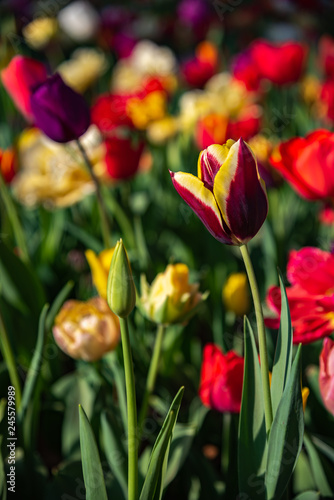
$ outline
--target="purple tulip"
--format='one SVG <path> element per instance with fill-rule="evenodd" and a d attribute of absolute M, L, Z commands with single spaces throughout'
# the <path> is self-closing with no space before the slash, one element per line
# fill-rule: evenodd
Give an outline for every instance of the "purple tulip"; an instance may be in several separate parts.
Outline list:
<path fill-rule="evenodd" d="M 55 142 L 63 143 L 78 139 L 88 128 L 90 124 L 90 113 L 88 105 L 82 96 L 66 85 L 59 74 L 55 74 L 34 88 L 30 99 L 32 113 L 35 121 L 35 125 L 47 136 Z"/>

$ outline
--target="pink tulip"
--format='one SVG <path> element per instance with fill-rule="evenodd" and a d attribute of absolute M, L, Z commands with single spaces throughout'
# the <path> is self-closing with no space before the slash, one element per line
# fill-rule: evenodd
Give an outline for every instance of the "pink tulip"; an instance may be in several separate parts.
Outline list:
<path fill-rule="evenodd" d="M 320 390 L 324 405 L 330 413 L 334 416 L 334 341 L 329 338 L 325 338 L 323 343 L 323 347 L 322 351 L 320 355 L 320 365 L 319 382 Z"/>
<path fill-rule="evenodd" d="M 11 97 L 18 110 L 23 114 L 27 121 L 32 122 L 33 118 L 30 102 L 30 98 L 33 88 L 47 79 L 47 71 L 45 66 L 40 62 L 31 58 L 19 55 L 14 57 L 6 68 L 2 70 L 0 74 L 3 85 L 8 93 Z"/>

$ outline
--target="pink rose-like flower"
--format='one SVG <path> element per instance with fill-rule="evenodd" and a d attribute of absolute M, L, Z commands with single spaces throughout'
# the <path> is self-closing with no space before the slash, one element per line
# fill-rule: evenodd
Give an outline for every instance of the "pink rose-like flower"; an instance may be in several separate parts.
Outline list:
<path fill-rule="evenodd" d="M 199 391 L 199 395 L 204 405 L 221 412 L 226 412 L 239 413 L 240 411 L 242 392 L 244 365 L 244 358 L 237 355 L 233 350 L 224 355 L 221 350 L 213 344 L 207 344 L 204 349 Z"/>
<path fill-rule="evenodd" d="M 11 61 L 8 66 L 1 71 L 1 80 L 6 90 L 12 99 L 17 108 L 29 122 L 32 122 L 34 118 L 31 109 L 30 99 L 33 88 L 47 79 L 47 71 L 45 66 L 40 62 L 31 58 L 19 55 L 16 55 Z"/>
<path fill-rule="evenodd" d="M 319 380 L 320 392 L 325 406 L 330 413 L 334 416 L 334 341 L 329 338 L 325 338 L 323 343 L 323 347 L 322 351 L 320 355 L 320 367 Z"/>

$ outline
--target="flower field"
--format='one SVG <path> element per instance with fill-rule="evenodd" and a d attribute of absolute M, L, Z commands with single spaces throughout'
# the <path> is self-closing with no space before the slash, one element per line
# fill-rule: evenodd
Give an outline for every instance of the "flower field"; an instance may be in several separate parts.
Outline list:
<path fill-rule="evenodd" d="M 322 500 L 334 498 L 334 9 L 327 0 L 191 0 L 151 2 L 92 0 L 3 0 L 0 9 L 0 499 L 69 500 Z"/>

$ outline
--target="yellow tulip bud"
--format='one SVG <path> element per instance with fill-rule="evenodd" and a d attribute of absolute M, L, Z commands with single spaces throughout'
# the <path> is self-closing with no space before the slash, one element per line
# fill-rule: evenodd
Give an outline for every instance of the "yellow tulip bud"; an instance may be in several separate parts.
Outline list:
<path fill-rule="evenodd" d="M 302 395 L 303 407 L 304 413 L 306 407 L 307 401 L 310 391 L 308 387 L 302 387 Z"/>
<path fill-rule="evenodd" d="M 131 268 L 126 251 L 121 238 L 116 244 L 110 267 L 107 286 L 107 299 L 110 309 L 121 318 L 125 318 L 131 313 L 135 306 L 136 302 L 136 292 L 131 269 Z"/>
<path fill-rule="evenodd" d="M 187 266 L 183 264 L 170 264 L 163 273 L 158 274 L 150 287 L 144 277 L 142 277 L 140 306 L 144 315 L 156 323 L 161 324 L 166 324 L 182 322 L 189 318 L 195 312 L 195 308 L 206 298 L 207 294 L 202 295 L 198 292 L 199 284 L 189 284 L 189 270 Z"/>
<path fill-rule="evenodd" d="M 233 312 L 237 315 L 241 316 L 247 313 L 250 307 L 250 301 L 248 284 L 247 277 L 245 273 L 234 273 L 229 276 L 223 288 L 223 301 L 226 309 Z"/>
<path fill-rule="evenodd" d="M 93 282 L 97 290 L 99 295 L 105 299 L 107 298 L 107 287 L 108 275 L 114 251 L 114 247 L 112 248 L 104 250 L 97 255 L 94 251 L 89 249 L 85 252 L 86 258 L 90 267 L 92 275 Z"/>
<path fill-rule="evenodd" d="M 72 358 L 88 361 L 94 361 L 98 360 L 106 353 L 116 348 L 120 338 L 120 333 L 119 320 L 110 310 L 106 301 L 100 297 L 96 297 L 84 302 L 74 300 L 70 300 L 65 303 L 56 317 L 53 329 L 53 334 L 56 342 L 61 349 Z"/>

